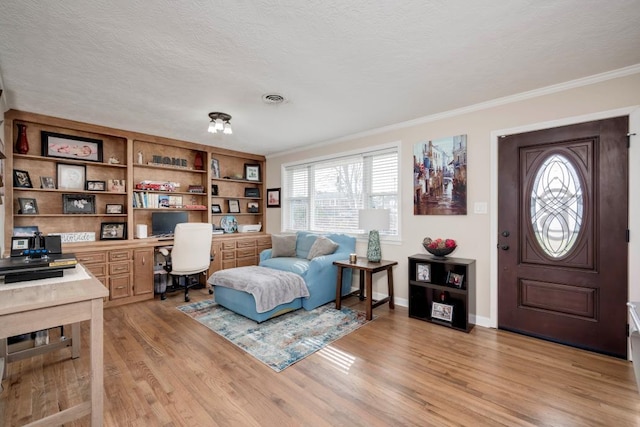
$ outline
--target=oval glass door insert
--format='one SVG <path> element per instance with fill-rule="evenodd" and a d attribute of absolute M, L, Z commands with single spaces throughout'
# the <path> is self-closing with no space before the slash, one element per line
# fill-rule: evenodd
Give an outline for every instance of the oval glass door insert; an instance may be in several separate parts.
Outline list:
<path fill-rule="evenodd" d="M 544 161 L 536 173 L 531 195 L 530 206 L 531 223 L 538 243 L 543 251 L 552 258 L 560 258 L 567 254 L 576 242 L 583 224 L 583 206 L 584 200 L 583 191 L 576 168 L 567 157 L 559 154 L 554 154 Z"/>

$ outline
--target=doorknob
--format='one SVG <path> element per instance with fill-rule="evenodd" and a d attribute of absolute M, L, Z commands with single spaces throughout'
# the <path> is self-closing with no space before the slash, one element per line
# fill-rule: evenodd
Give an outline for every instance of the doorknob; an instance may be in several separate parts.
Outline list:
<path fill-rule="evenodd" d="M 509 245 L 503 244 L 504 245 L 499 245 L 499 248 L 506 251 L 507 250 L 509 249 Z"/>
<path fill-rule="evenodd" d="M 504 237 L 509 237 L 510 233 L 510 232 L 506 230 L 504 231 L 500 234 Z"/>

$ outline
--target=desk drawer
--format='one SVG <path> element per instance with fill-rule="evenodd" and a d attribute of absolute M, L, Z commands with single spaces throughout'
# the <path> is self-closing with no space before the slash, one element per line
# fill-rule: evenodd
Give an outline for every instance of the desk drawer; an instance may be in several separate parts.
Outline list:
<path fill-rule="evenodd" d="M 77 254 L 77 258 L 78 262 L 82 264 L 95 263 L 106 263 L 106 252 L 88 252 L 86 253 L 81 253 Z"/>
<path fill-rule="evenodd" d="M 109 265 L 109 275 L 113 275 L 124 274 L 129 273 L 131 270 L 131 262 L 120 262 L 118 263 L 114 263 Z"/>
<path fill-rule="evenodd" d="M 251 257 L 255 257 L 256 253 L 256 249 L 254 248 L 246 248 L 242 249 L 237 249 L 236 252 L 236 257 L 238 258 Z"/>
<path fill-rule="evenodd" d="M 241 258 L 237 259 L 236 264 L 237 267 L 250 266 L 257 265 L 257 257 L 253 256 L 251 257 Z"/>
<path fill-rule="evenodd" d="M 127 250 L 122 250 L 120 251 L 110 251 L 109 254 L 109 261 L 112 262 L 123 261 L 127 261 L 132 259 L 132 256 L 131 251 Z"/>
<path fill-rule="evenodd" d="M 223 242 L 221 246 L 223 251 L 226 250 L 231 250 L 235 249 L 235 242 L 231 241 L 232 242 Z"/>
<path fill-rule="evenodd" d="M 256 245 L 256 241 L 254 240 L 240 240 L 236 242 L 236 247 L 239 248 L 244 248 L 255 247 Z"/>
<path fill-rule="evenodd" d="M 257 238 L 257 246 L 266 246 L 271 247 L 272 241 L 271 242 L 271 237 L 261 237 Z"/>
<path fill-rule="evenodd" d="M 83 263 L 83 266 L 88 270 L 95 276 L 98 277 L 102 276 L 106 276 L 107 274 L 106 264 L 103 263 L 99 264 L 89 264 Z"/>
<path fill-rule="evenodd" d="M 130 296 L 130 275 L 126 275 L 122 276 L 109 277 L 110 299 L 113 300 Z"/>

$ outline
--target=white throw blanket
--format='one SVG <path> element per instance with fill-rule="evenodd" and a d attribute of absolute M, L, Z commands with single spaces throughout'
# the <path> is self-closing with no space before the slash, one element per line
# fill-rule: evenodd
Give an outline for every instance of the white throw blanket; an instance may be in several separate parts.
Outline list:
<path fill-rule="evenodd" d="M 288 303 L 297 298 L 310 296 L 307 286 L 302 277 L 294 273 L 258 266 L 247 266 L 217 271 L 209 277 L 208 282 L 212 285 L 230 288 L 252 294 L 256 302 L 256 312 L 262 313 L 270 310 L 281 304 Z"/>

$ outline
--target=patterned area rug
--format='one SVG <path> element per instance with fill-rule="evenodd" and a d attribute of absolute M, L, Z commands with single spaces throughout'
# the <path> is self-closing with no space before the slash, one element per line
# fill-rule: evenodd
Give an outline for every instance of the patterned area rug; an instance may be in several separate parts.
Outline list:
<path fill-rule="evenodd" d="M 353 310 L 347 307 L 337 311 L 333 302 L 309 311 L 302 309 L 276 317 L 259 324 L 218 305 L 212 299 L 177 307 L 181 311 L 233 343 L 278 372 L 321 349 L 332 342 L 367 324 L 365 313 Z"/>

